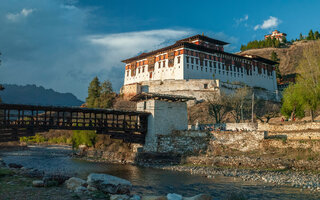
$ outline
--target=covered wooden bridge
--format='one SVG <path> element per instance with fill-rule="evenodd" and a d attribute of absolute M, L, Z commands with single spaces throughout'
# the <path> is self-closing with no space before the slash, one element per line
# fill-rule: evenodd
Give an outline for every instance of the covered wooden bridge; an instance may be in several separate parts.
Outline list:
<path fill-rule="evenodd" d="M 33 135 L 37 132 L 47 131 L 51 129 L 74 130 L 94 130 L 99 134 L 106 134 L 111 136 L 111 138 L 121 139 L 127 142 L 138 143 L 144 143 L 147 130 L 147 118 L 150 113 L 144 112 L 126 111 L 103 109 L 94 109 L 75 107 L 38 106 L 14 104 L 0 104 L 0 141 L 10 141 L 17 140 L 22 136 L 28 136 Z"/>

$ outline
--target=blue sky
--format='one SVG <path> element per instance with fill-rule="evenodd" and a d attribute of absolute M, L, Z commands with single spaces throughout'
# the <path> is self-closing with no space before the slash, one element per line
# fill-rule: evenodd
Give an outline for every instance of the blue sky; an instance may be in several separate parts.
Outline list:
<path fill-rule="evenodd" d="M 204 34 L 230 43 L 226 50 L 230 52 L 238 52 L 241 45 L 255 39 L 263 39 L 264 35 L 275 29 L 287 33 L 289 40 L 297 38 L 301 31 L 305 36 L 310 29 L 319 30 L 320 6 L 320 1 L 272 1 L 226 1 L 190 1 L 186 0 L 182 1 L 167 0 L 157 1 L 150 1 L 72 0 L 0 0 L 0 48 L 2 63 L 0 67 L 0 83 L 27 84 L 34 84 L 54 89 L 60 92 L 71 92 L 81 99 L 85 99 L 89 82 L 96 76 L 103 80 L 111 80 L 116 91 L 123 85 L 124 65 L 120 60 L 170 44 L 179 39 L 195 34 Z"/>

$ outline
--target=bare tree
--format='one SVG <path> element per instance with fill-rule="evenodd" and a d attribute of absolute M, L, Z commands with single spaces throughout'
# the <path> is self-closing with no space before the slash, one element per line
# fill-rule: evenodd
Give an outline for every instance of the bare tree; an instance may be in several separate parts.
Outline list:
<path fill-rule="evenodd" d="M 237 123 L 238 123 L 241 121 L 242 121 L 249 116 L 251 105 L 251 97 L 252 91 L 249 87 L 245 86 L 246 87 L 239 88 L 232 94 L 229 96 L 229 100 L 232 111 L 231 113 Z"/>
<path fill-rule="evenodd" d="M 213 117 L 215 119 L 215 123 L 219 123 L 218 124 L 222 122 L 227 113 L 231 111 L 231 108 L 228 97 L 223 93 L 213 93 L 207 96 L 207 98 L 208 104 L 209 102 L 208 109 L 209 115 Z"/>
<path fill-rule="evenodd" d="M 270 119 L 277 117 L 280 113 L 280 103 L 263 100 L 258 100 L 255 105 L 255 112 L 257 119 L 258 119 L 262 122 L 264 122 L 268 123 Z"/>

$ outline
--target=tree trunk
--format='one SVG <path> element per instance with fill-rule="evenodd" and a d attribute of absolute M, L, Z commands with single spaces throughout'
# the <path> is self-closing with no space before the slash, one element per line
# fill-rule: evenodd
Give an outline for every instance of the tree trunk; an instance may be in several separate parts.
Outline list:
<path fill-rule="evenodd" d="M 311 120 L 311 122 L 314 122 L 314 111 L 312 110 L 310 110 Z"/>

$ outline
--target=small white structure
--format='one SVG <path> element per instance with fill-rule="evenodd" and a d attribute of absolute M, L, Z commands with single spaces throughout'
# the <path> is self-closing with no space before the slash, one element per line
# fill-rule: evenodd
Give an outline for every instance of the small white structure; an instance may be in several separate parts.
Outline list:
<path fill-rule="evenodd" d="M 148 128 L 145 142 L 144 151 L 153 152 L 157 152 L 157 139 L 158 135 L 167 135 L 171 134 L 173 130 L 188 130 L 188 123 L 187 106 L 186 101 L 190 100 L 194 100 L 194 98 L 186 97 L 185 96 L 171 95 L 152 93 L 140 93 L 135 96 L 130 100 L 137 101 L 137 111 L 143 111 L 151 113 L 148 118 Z"/>

